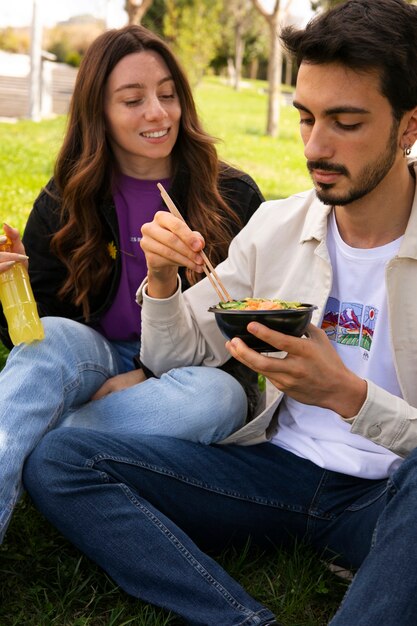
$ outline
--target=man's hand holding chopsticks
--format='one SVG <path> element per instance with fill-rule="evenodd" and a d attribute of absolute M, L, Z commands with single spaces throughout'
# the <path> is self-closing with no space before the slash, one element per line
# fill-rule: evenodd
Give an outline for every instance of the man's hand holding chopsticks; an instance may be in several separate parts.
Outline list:
<path fill-rule="evenodd" d="M 155 298 L 165 298 L 170 296 L 176 291 L 178 267 L 183 266 L 202 274 L 204 261 L 200 252 L 204 247 L 205 243 L 201 234 L 191 230 L 183 220 L 165 211 L 160 211 L 155 214 L 153 221 L 142 225 L 142 238 L 140 244 L 145 254 L 148 270 L 148 295 Z"/>

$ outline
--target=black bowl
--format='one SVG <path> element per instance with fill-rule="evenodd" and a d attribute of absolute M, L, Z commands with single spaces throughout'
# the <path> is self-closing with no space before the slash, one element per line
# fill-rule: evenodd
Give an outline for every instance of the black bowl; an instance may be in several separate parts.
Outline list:
<path fill-rule="evenodd" d="M 208 310 L 214 313 L 217 324 L 223 335 L 228 339 L 235 337 L 242 339 L 249 347 L 258 352 L 265 352 L 278 351 L 278 349 L 262 341 L 247 331 L 247 325 L 251 322 L 258 322 L 272 329 L 291 336 L 301 337 L 304 333 L 307 326 L 311 320 L 313 312 L 318 306 L 303 303 L 299 306 L 303 308 L 267 310 L 251 310 L 221 309 L 217 306 L 212 306 Z"/>

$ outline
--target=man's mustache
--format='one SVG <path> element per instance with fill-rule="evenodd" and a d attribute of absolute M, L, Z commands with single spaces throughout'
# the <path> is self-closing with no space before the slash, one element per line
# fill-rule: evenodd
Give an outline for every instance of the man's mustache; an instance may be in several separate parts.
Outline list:
<path fill-rule="evenodd" d="M 318 161 L 307 161 L 307 167 L 310 173 L 314 170 L 329 171 L 327 172 L 339 173 L 349 177 L 349 173 L 347 168 L 340 164 L 333 164 L 328 162 Z"/>

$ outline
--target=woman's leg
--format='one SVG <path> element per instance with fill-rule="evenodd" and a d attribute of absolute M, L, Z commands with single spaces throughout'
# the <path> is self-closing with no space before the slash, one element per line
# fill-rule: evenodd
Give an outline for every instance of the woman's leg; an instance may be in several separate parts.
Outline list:
<path fill-rule="evenodd" d="M 13 348 L 0 375 L 0 544 L 3 537 L 14 506 L 20 495 L 22 466 L 26 457 L 46 432 L 55 426 L 63 414 L 72 407 L 85 403 L 107 378 L 123 371 L 117 351 L 97 332 L 79 323 L 64 318 L 48 317 L 42 319 L 45 330 L 45 339 L 31 344 L 21 344 Z"/>
<path fill-rule="evenodd" d="M 247 412 L 247 399 L 242 386 L 229 374 L 219 369 L 206 367 L 187 367 L 172 370 L 158 378 L 151 378 L 139 384 L 90 402 L 67 415 L 62 425 L 87 428 L 109 433 L 121 433 L 137 435 L 146 434 L 171 436 L 207 444 L 220 441 L 244 424 Z"/>

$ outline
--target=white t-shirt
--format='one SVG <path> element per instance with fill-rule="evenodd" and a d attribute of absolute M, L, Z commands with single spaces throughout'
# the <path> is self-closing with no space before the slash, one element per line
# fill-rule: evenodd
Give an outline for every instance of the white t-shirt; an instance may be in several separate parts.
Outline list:
<path fill-rule="evenodd" d="M 322 326 L 345 365 L 362 378 L 368 378 L 394 395 L 402 396 L 395 371 L 390 340 L 385 284 L 385 268 L 388 261 L 397 254 L 402 237 L 384 246 L 371 249 L 352 248 L 341 239 L 333 212 L 329 216 L 327 243 L 333 271 L 333 282 L 330 296 L 325 309 Z M 350 475 L 374 479 L 385 478 L 400 465 L 402 459 L 388 450 L 359 435 L 350 433 L 350 426 L 332 411 L 300 403 L 286 396 L 281 404 L 279 415 L 279 429 L 272 442 L 324 468 Z"/>

